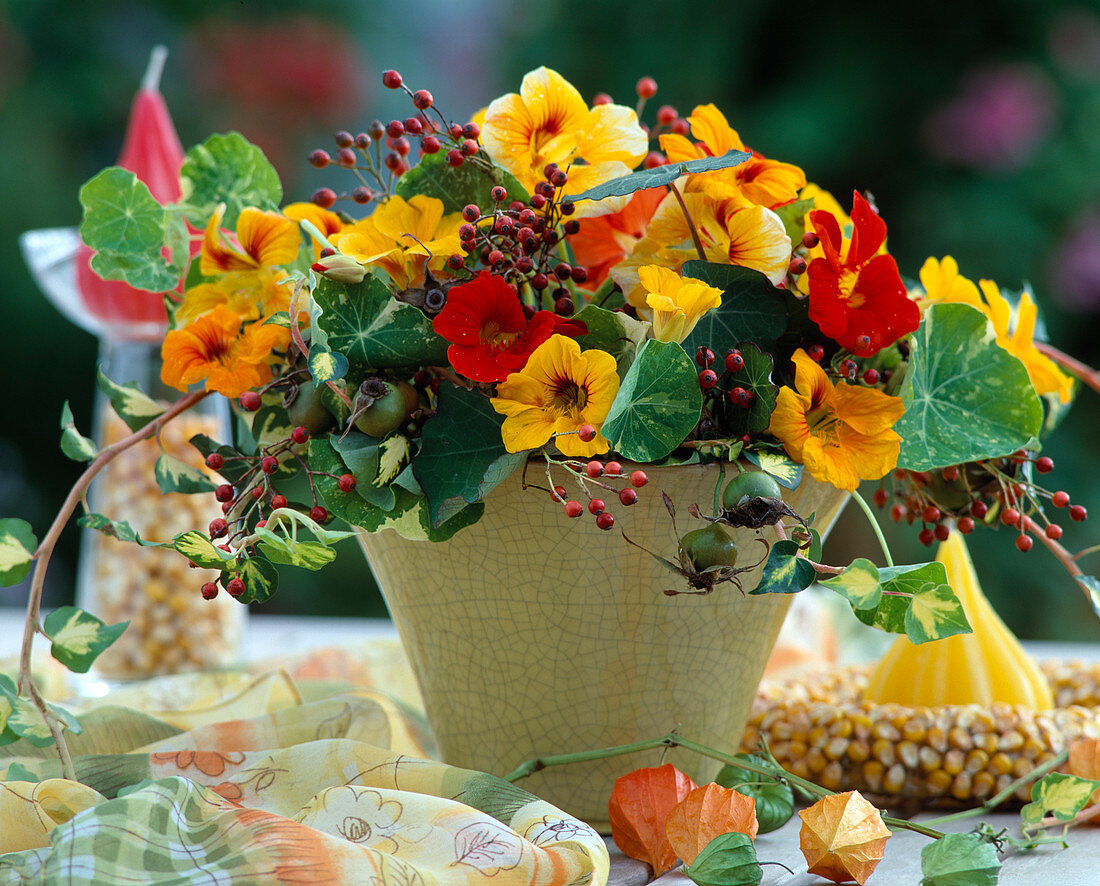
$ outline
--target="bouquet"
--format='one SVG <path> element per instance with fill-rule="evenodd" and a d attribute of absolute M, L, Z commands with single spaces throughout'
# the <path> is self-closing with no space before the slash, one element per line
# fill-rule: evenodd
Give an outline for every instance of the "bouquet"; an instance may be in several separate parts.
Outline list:
<path fill-rule="evenodd" d="M 41 546 L 23 520 L 3 520 L 4 578 L 15 582 L 46 562 L 53 543 L 98 469 L 208 395 L 230 398 L 239 418 L 235 440 L 191 439 L 217 480 L 165 454 L 156 468 L 162 490 L 215 495 L 223 516 L 170 539 L 142 539 L 121 516 L 86 512 L 78 522 L 136 544 L 168 546 L 221 578 L 196 588 L 205 599 L 226 592 L 245 604 L 271 596 L 283 564 L 318 570 L 336 556 L 331 544 L 357 530 L 442 542 L 481 518 L 489 491 L 515 471 L 524 471 L 525 486 L 569 519 L 591 519 L 593 532 L 614 530 L 617 514 L 647 494 L 648 467 L 717 461 L 723 468 L 712 508 L 691 507 L 695 528 L 679 536 L 675 552 L 654 552 L 678 577 L 678 593 L 737 593 L 746 565 L 726 528 L 775 526 L 782 540 L 766 547 L 764 577 L 753 593 L 791 593 L 825 576 L 867 622 L 921 642 L 970 629 L 940 564 L 828 566 L 803 516 L 783 504 L 781 492 L 808 476 L 846 491 L 871 515 L 856 487 L 879 480 L 872 501 L 930 545 L 950 532 L 1006 524 L 1020 552 L 1044 544 L 1095 602 L 1100 588 L 1060 543 L 1062 514 L 1081 522 L 1087 513 L 1047 479 L 1054 467 L 1039 441 L 1059 423 L 1082 381 L 1097 388 L 1097 374 L 1037 339 L 1034 295 L 967 278 L 951 257 L 929 258 L 914 279 L 903 277 L 887 248 L 887 225 L 869 194 L 830 195 L 796 166 L 753 151 L 714 104 L 700 104 L 686 117 L 665 104 L 643 125 L 656 84 L 643 77 L 634 108 L 600 95 L 590 104 L 558 72 L 541 67 L 466 122 L 449 119 L 425 89 L 411 90 L 397 71 L 385 71 L 382 83 L 409 96 L 408 117 L 335 134 L 335 151 L 314 150 L 308 161 L 334 175 L 308 202 L 285 203 L 279 178 L 260 150 L 235 133 L 211 136 L 183 158 L 180 201 L 161 204 L 135 174 L 112 166 L 82 187 L 82 235 L 98 275 L 163 295 L 171 327 L 162 341 L 163 380 L 182 395 L 165 407 L 122 378 L 99 383 L 134 435 L 100 452 L 67 420 L 65 451 L 92 463 Z M 81 612 L 46 634 L 71 657 L 95 657 L 120 629 Z M 27 639 L 41 631 L 33 598 Z M 20 682 L 44 712 L 27 672 Z"/>

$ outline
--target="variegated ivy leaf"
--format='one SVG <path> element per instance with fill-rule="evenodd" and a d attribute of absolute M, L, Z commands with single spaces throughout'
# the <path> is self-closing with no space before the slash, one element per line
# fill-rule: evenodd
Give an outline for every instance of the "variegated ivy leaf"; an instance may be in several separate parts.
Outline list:
<path fill-rule="evenodd" d="M 201 471 L 166 453 L 162 453 L 155 464 L 154 475 L 162 493 L 178 493 L 191 494 L 211 492 L 217 487 L 209 477 Z"/>
<path fill-rule="evenodd" d="M 277 589 L 279 581 L 279 574 L 276 568 L 267 560 L 257 557 L 251 557 L 243 561 L 238 572 L 223 572 L 220 580 L 223 586 L 227 585 L 230 580 L 235 577 L 240 578 L 245 583 L 245 591 L 237 597 L 238 602 L 245 604 L 264 601 L 271 597 Z"/>
<path fill-rule="evenodd" d="M 30 524 L 18 518 L 0 519 L 0 586 L 12 586 L 20 583 L 30 571 L 37 542 Z"/>
<path fill-rule="evenodd" d="M 960 602 L 950 587 L 943 563 L 933 562 L 904 566 L 886 567 L 878 569 L 882 596 L 874 608 L 856 609 L 856 616 L 863 622 L 886 632 L 906 634 L 912 642 L 917 644 L 961 633 L 970 633 L 971 629 Z"/>
<path fill-rule="evenodd" d="M 192 530 L 177 535 L 173 541 L 173 547 L 200 568 L 224 569 L 232 556 L 219 550 L 208 537 L 197 531 Z"/>
<path fill-rule="evenodd" d="M 1024 829 L 1034 829 L 1043 818 L 1051 816 L 1059 821 L 1066 822 L 1072 821 L 1075 816 L 1088 805 L 1093 792 L 1100 789 L 1100 782 L 1060 773 L 1050 773 L 1031 786 L 1031 801 L 1020 810 Z"/>
<path fill-rule="evenodd" d="M 71 606 L 63 606 L 54 610 L 44 621 L 43 630 L 52 641 L 51 653 L 54 658 L 74 673 L 87 673 L 95 659 L 119 637 L 128 625 L 129 621 L 108 625 L 88 612 Z"/>
<path fill-rule="evenodd" d="M 971 628 L 960 601 L 948 584 L 939 584 L 930 582 L 921 586 L 914 595 L 905 617 L 905 631 L 907 636 L 914 644 L 918 644 L 958 634 L 971 633 Z"/>
<path fill-rule="evenodd" d="M 164 408 L 158 404 L 147 395 L 134 383 L 120 384 L 113 382 L 97 366 L 97 385 L 110 402 L 115 412 L 131 430 L 137 431 L 164 412 Z"/>
<path fill-rule="evenodd" d="M 400 470 L 408 461 L 410 453 L 410 443 L 408 438 L 401 434 L 394 434 L 380 442 L 380 455 L 377 482 L 381 484 L 390 482 L 395 479 Z"/>
<path fill-rule="evenodd" d="M 833 578 L 818 582 L 835 591 L 849 601 L 853 609 L 860 610 L 872 609 L 879 604 L 882 594 L 878 569 L 871 561 L 858 557 L 844 572 Z"/>
<path fill-rule="evenodd" d="M 67 400 L 63 405 L 60 426 L 62 430 L 61 447 L 64 454 L 72 460 L 82 462 L 89 461 L 97 455 L 97 449 L 92 441 L 80 433 L 76 428 L 74 419 Z"/>
<path fill-rule="evenodd" d="M 315 383 L 319 385 L 331 381 L 342 379 L 348 371 L 349 365 L 346 357 L 339 353 L 328 351 L 311 344 L 311 349 L 308 361 L 309 369 Z"/>
<path fill-rule="evenodd" d="M 277 564 L 305 568 L 311 570 L 318 570 L 336 558 L 337 552 L 332 548 L 319 542 L 301 541 L 278 535 L 264 528 L 257 528 L 254 534 L 259 537 L 258 548 L 270 561 Z"/>
<path fill-rule="evenodd" d="M 77 519 L 78 525 L 98 531 L 124 542 L 131 542 L 149 546 L 159 546 L 159 543 L 145 542 L 127 521 L 112 521 L 104 515 L 96 513 L 89 513 Z"/>
<path fill-rule="evenodd" d="M 802 478 L 803 466 L 789 458 L 784 452 L 765 450 L 751 450 L 745 452 L 745 457 L 773 477 L 780 486 L 789 489 L 795 489 L 800 485 Z"/>
<path fill-rule="evenodd" d="M 799 550 L 797 542 L 790 540 L 779 540 L 772 545 L 758 585 L 749 594 L 756 595 L 777 593 L 788 594 L 800 592 L 811 585 L 816 577 L 816 570 L 805 558 L 796 556 Z"/>
<path fill-rule="evenodd" d="M 4 726 L 16 736 L 24 739 L 34 747 L 46 747 L 54 741 L 52 735 L 40 712 L 30 700 L 21 697 L 4 683 L 0 683 L 0 708 L 5 704 L 9 708 Z M 48 703 L 47 708 L 58 720 L 62 729 L 67 729 L 75 734 L 83 731 L 80 723 L 69 711 Z"/>

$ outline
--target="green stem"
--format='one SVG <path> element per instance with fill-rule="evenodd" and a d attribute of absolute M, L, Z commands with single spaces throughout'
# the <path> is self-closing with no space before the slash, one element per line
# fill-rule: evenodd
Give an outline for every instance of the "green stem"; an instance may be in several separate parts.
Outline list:
<path fill-rule="evenodd" d="M 721 503 L 721 494 L 725 473 L 725 463 L 720 460 L 718 464 L 719 470 L 719 474 L 714 493 L 714 508 L 713 513 L 717 516 L 721 511 L 720 505 Z"/>
<path fill-rule="evenodd" d="M 878 522 L 870 507 L 857 491 L 852 491 L 851 496 L 863 511 L 867 518 L 874 532 L 883 553 L 886 563 L 888 567 L 893 567 L 894 563 L 886 541 Z"/>

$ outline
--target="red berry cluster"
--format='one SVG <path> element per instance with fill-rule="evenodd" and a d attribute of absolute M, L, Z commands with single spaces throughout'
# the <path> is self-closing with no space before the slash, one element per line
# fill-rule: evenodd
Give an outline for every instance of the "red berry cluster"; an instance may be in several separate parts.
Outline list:
<path fill-rule="evenodd" d="M 585 506 L 580 500 L 568 498 L 566 487 L 556 484 L 550 491 L 551 499 L 562 504 L 566 517 L 579 518 L 585 511 L 594 516 L 597 527 L 603 530 L 610 530 L 615 524 L 615 517 L 608 512 L 606 500 L 589 491 L 589 487 L 593 486 L 616 494 L 622 506 L 627 507 L 634 505 L 638 500 L 638 490 L 647 484 L 648 478 L 643 470 L 634 470 L 627 473 L 620 462 L 613 460 L 605 462 L 595 459 L 586 462 L 570 460 L 558 463 L 575 477 L 588 500 Z M 590 425 L 582 425 L 578 432 L 582 440 L 595 439 L 596 429 Z M 619 487 L 608 481 L 625 481 Z"/>
<path fill-rule="evenodd" d="M 1041 534 L 1047 541 L 1056 542 L 1063 534 L 1062 527 L 1048 518 L 1043 509 L 1043 500 L 1049 501 L 1056 508 L 1069 508 L 1070 519 L 1079 523 L 1088 517 L 1084 506 L 1070 504 L 1070 495 L 1064 491 L 1049 492 L 1031 479 L 1033 473 L 1046 474 L 1054 469 L 1053 459 L 1020 450 L 1008 458 L 950 466 L 938 472 L 894 471 L 892 495 L 883 485 L 876 489 L 872 500 L 881 508 L 889 507 L 890 518 L 896 523 L 921 524 L 917 539 L 928 547 L 936 540 L 947 540 L 952 523 L 961 534 L 972 533 L 977 521 L 992 525 L 997 521 L 1018 531 L 1016 546 L 1023 553 L 1033 548 L 1033 535 Z"/>

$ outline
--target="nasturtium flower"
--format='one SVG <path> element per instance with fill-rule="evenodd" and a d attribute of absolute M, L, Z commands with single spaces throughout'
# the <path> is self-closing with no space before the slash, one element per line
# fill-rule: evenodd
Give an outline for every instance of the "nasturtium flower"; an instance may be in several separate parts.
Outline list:
<path fill-rule="evenodd" d="M 920 270 L 920 277 L 925 293 L 922 304 L 943 303 L 965 303 L 981 311 L 992 322 L 998 345 L 1009 353 L 1021 360 L 1028 372 L 1031 383 L 1039 395 L 1057 394 L 1061 403 L 1068 403 L 1072 396 L 1074 380 L 1062 371 L 1054 362 L 1035 347 L 1033 338 L 1038 309 L 1026 289 L 1021 295 L 1013 327 L 1011 307 L 992 280 L 980 280 L 980 293 L 972 281 L 958 273 L 957 262 L 949 255 L 938 261 L 934 258 L 928 258 Z"/>
<path fill-rule="evenodd" d="M 425 281 L 425 267 L 441 272 L 451 254 L 460 252 L 459 228 L 463 222 L 460 213 L 445 214 L 442 200 L 418 194 L 406 201 L 398 195 L 391 196 L 370 215 L 330 237 L 333 247 L 366 265 L 378 266 L 388 274 L 395 284 L 404 288 L 420 285 Z"/>
<path fill-rule="evenodd" d="M 599 429 L 606 417 L 618 391 L 619 381 L 614 357 L 601 350 L 582 351 L 576 341 L 563 335 L 554 335 L 532 353 L 523 370 L 509 375 L 497 388 L 497 396 L 491 399 L 492 407 L 505 417 L 501 430 L 503 442 L 510 453 L 539 448 L 553 438 L 556 446 L 565 456 L 588 457 L 610 450 L 610 442 L 599 433 L 589 442 L 582 441 L 576 432 L 582 425 L 589 424 Z"/>
<path fill-rule="evenodd" d="M 808 214 L 814 230 L 820 238 L 821 256 L 813 259 L 807 269 L 809 296 L 809 316 L 827 336 L 858 356 L 869 357 L 916 328 L 920 320 L 919 308 L 909 297 L 893 258 L 881 251 L 886 235 L 886 225 L 866 200 L 857 191 L 853 198 L 851 236 L 845 236 L 836 217 L 824 210 L 813 210 Z"/>
<path fill-rule="evenodd" d="M 240 315 L 224 305 L 216 305 L 212 310 L 181 329 L 168 331 L 162 345 L 162 367 L 161 378 L 164 383 L 179 390 L 204 380 L 206 389 L 233 398 L 270 380 L 273 374 L 269 364 L 274 349 L 285 349 L 289 342 L 289 330 L 276 324 L 251 323 L 243 327 Z"/>
<path fill-rule="evenodd" d="M 577 233 L 569 238 L 569 243 L 573 250 L 576 263 L 586 269 L 587 277 L 581 287 L 594 292 L 607 278 L 612 268 L 629 255 L 637 243 L 645 237 L 648 225 L 658 207 L 665 198 L 671 196 L 664 189 L 653 188 L 635 192 L 625 207 L 618 212 L 582 220 Z"/>
<path fill-rule="evenodd" d="M 569 178 L 563 193 L 576 194 L 607 181 L 627 175 L 642 161 L 648 150 L 648 140 L 633 110 L 621 105 L 607 104 L 589 108 L 577 90 L 556 71 L 541 67 L 525 75 L 518 94 L 510 93 L 492 102 L 486 112 L 481 132 L 481 139 L 486 151 L 494 161 L 510 173 L 531 193 L 544 176 L 544 167 L 553 162 L 568 173 Z M 584 201 L 577 204 L 575 217 L 580 218 L 620 211 L 627 202 L 625 197 L 613 197 L 600 202 Z"/>
<path fill-rule="evenodd" d="M 654 338 L 664 342 L 682 342 L 694 329 L 698 321 L 707 311 L 721 306 L 721 290 L 702 281 L 688 277 L 682 277 L 670 269 L 657 265 L 650 265 L 638 269 L 641 284 L 648 294 L 646 304 L 651 309 Z"/>
<path fill-rule="evenodd" d="M 288 311 L 292 285 L 280 282 L 287 276 L 283 270 L 274 268 L 259 268 L 249 272 L 232 272 L 217 276 L 209 282 L 197 284 L 186 291 L 182 301 L 174 313 L 174 325 L 180 326 L 191 322 L 220 304 L 228 307 L 234 311 L 245 321 L 253 321 L 280 311 Z"/>
<path fill-rule="evenodd" d="M 252 271 L 262 268 L 288 264 L 294 261 L 298 254 L 301 238 L 298 226 L 294 221 L 278 213 L 249 207 L 242 210 L 237 220 L 236 237 L 239 249 L 224 241 L 220 228 L 225 209 L 224 203 L 216 209 L 207 224 L 201 246 L 200 269 L 203 276 L 213 276 L 226 273 Z"/>
<path fill-rule="evenodd" d="M 784 386 L 780 388 L 768 431 L 782 442 L 788 455 L 805 466 L 814 478 L 843 490 L 855 491 L 860 481 L 879 479 L 896 467 L 902 437 L 891 429 L 904 412 L 902 400 L 872 388 L 842 383 L 833 386 L 820 365 L 799 348 L 792 358 L 795 365 L 795 387 Z"/>
<path fill-rule="evenodd" d="M 283 215 L 297 222 L 308 221 L 316 227 L 321 234 L 328 238 L 343 230 L 345 226 L 339 215 L 310 202 L 297 202 L 285 206 L 282 211 Z M 314 240 L 313 245 L 314 258 L 318 258 L 323 245 Z"/>
<path fill-rule="evenodd" d="M 549 311 L 538 311 L 528 320 L 515 291 L 500 277 L 483 270 L 477 277 L 468 282 L 454 286 L 449 290 L 444 308 L 433 320 L 433 329 L 450 343 L 447 359 L 459 374 L 478 382 L 504 381 L 510 373 L 523 369 L 533 351 L 555 333 L 573 336 L 586 334 L 587 328 L 583 322 L 567 320 Z"/>
<path fill-rule="evenodd" d="M 658 142 L 672 163 L 712 156 L 721 156 L 732 150 L 749 151 L 752 157 L 735 167 L 690 176 L 685 187 L 689 190 L 710 189 L 715 195 L 772 208 L 796 199 L 798 192 L 806 183 L 805 174 L 798 166 L 769 159 L 745 146 L 736 130 L 732 129 L 724 115 L 712 104 L 696 106 L 688 120 L 695 143 L 681 135 L 672 133 L 661 135 Z"/>

